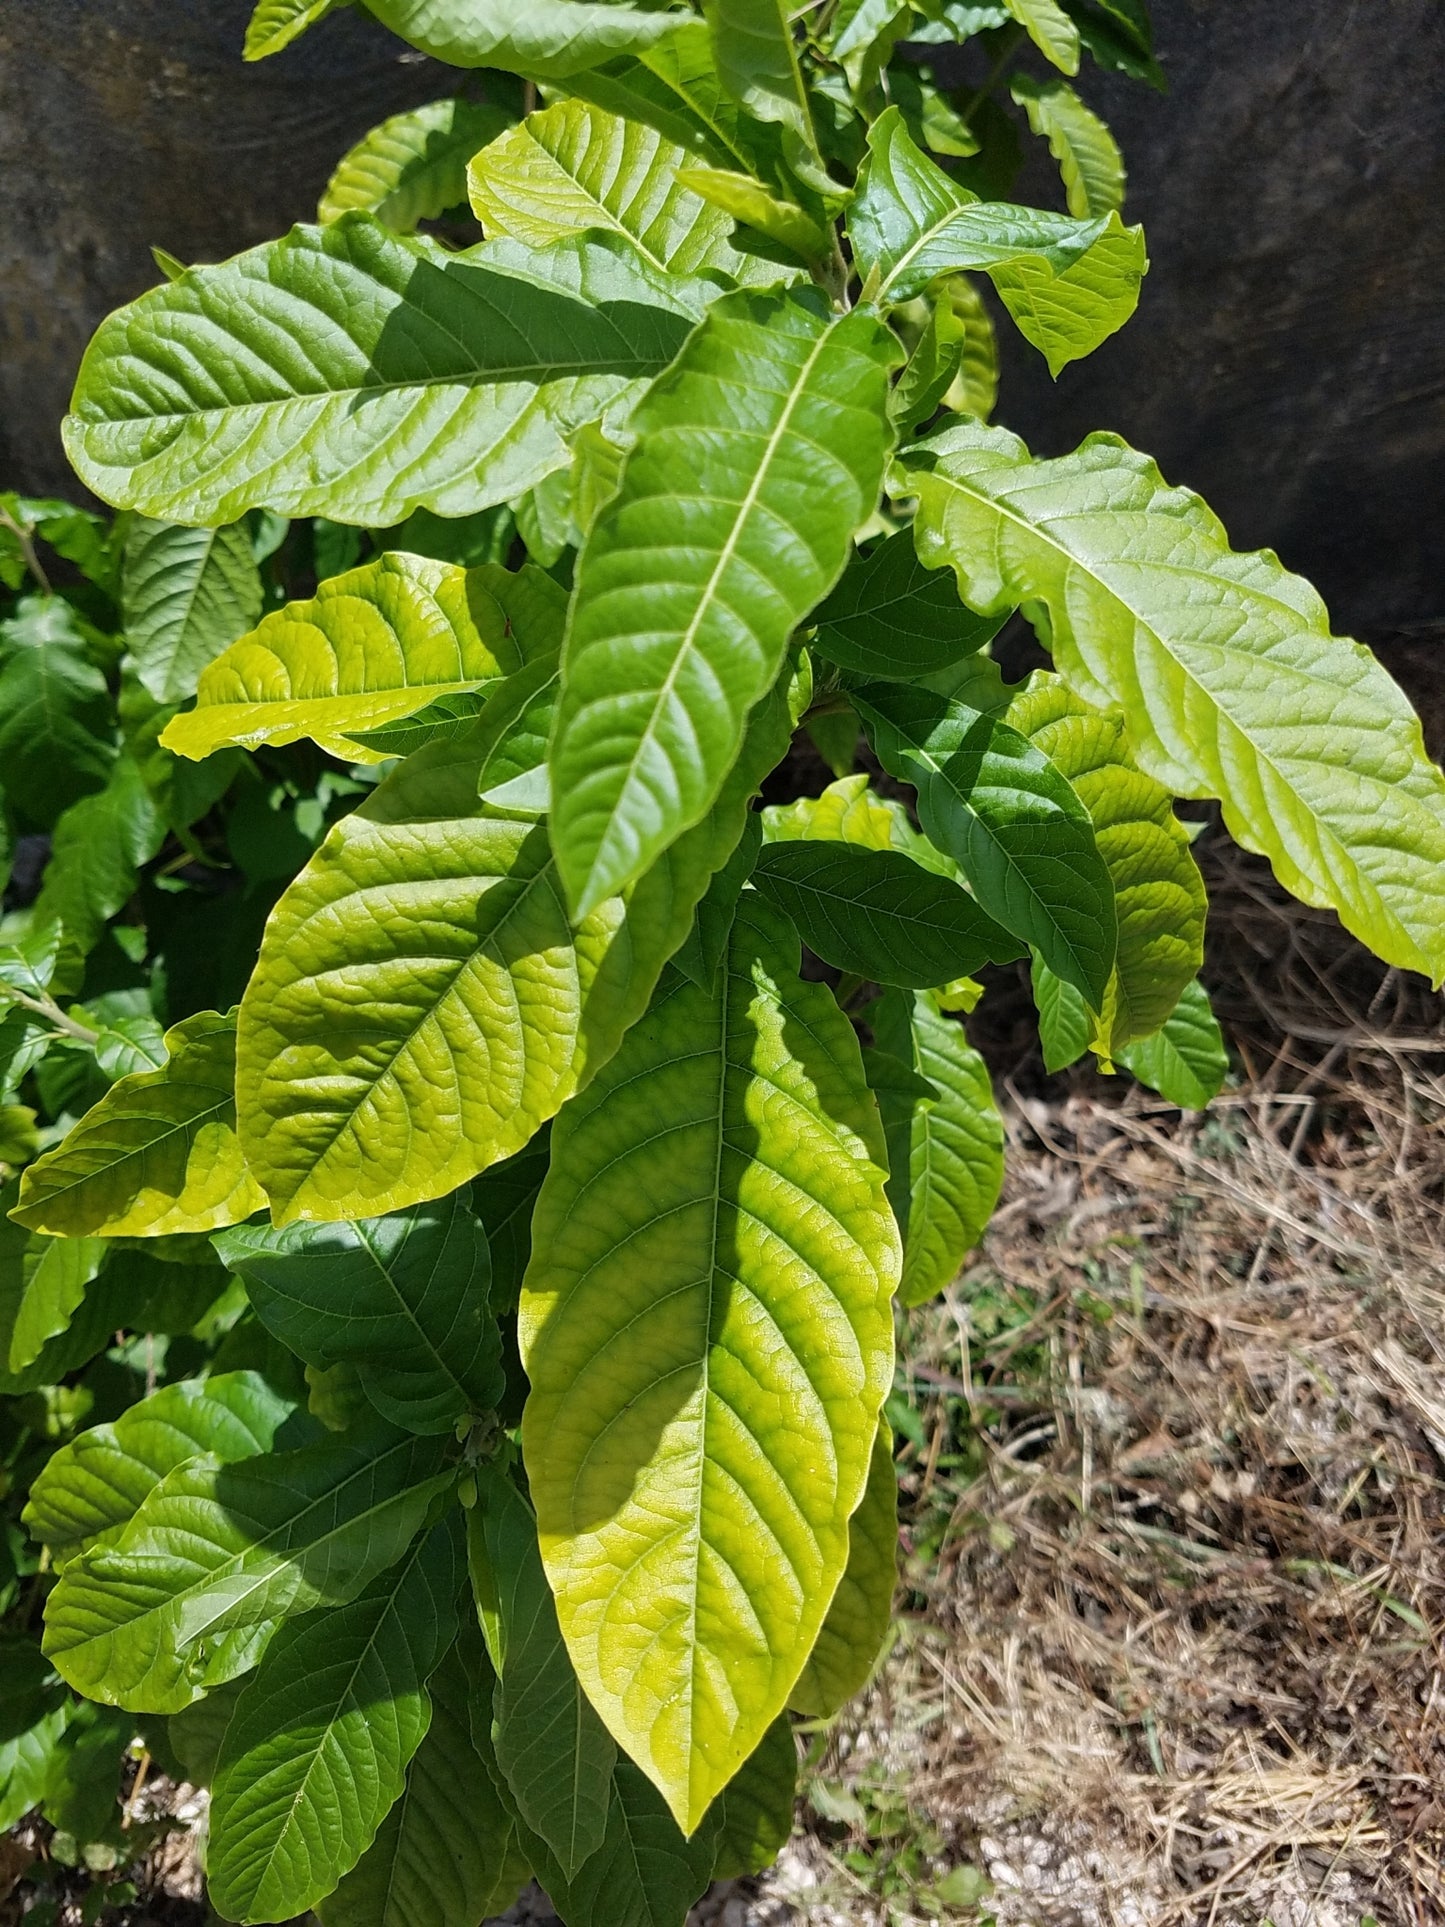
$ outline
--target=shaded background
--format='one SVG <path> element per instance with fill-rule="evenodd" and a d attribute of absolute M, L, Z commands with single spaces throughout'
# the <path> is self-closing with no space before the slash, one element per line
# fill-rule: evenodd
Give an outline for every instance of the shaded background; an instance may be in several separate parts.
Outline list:
<path fill-rule="evenodd" d="M 1131 170 L 1127 217 L 1144 221 L 1153 264 L 1135 321 L 1057 383 L 1007 330 L 1000 416 L 1042 453 L 1061 453 L 1092 428 L 1110 426 L 1158 457 L 1169 479 L 1196 487 L 1220 510 L 1238 547 L 1270 546 L 1320 584 L 1341 627 L 1416 655 L 1445 628 L 1445 7 L 1432 0 L 1160 0 L 1153 9 L 1169 96 L 1085 66 L 1080 89 L 1113 125 Z M 385 114 L 453 89 L 457 79 L 347 8 L 276 57 L 249 67 L 239 58 L 248 0 L 0 0 L 0 483 L 32 492 L 74 493 L 57 432 L 84 344 L 102 316 L 158 278 L 148 248 L 158 242 L 185 261 L 219 259 L 308 217 L 338 156 Z M 1060 192 L 1045 150 L 1034 142 L 1019 192 L 1057 206 Z"/>

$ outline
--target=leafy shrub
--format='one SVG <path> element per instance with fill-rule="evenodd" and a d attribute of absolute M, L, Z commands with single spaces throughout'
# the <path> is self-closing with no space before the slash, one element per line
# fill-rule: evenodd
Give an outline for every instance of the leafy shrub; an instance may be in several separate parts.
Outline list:
<path fill-rule="evenodd" d="M 17 1624 L 44 1598 L 44 1658 L 17 1633 L 6 1819 L 61 1782 L 86 1734 L 142 1738 L 210 1789 L 209 1891 L 229 1919 L 473 1925 L 535 1872 L 572 1927 L 677 1922 L 712 1878 L 765 1865 L 788 1832 L 796 1771 L 789 1711 L 827 1718 L 865 1681 L 887 1629 L 897 1529 L 891 1453 L 892 1307 L 937 1293 L 982 1233 L 1002 1182 L 1002 1124 L 963 1025 L 985 967 L 1029 959 L 1049 1066 L 1093 1052 L 1186 1107 L 1208 1102 L 1227 1065 L 1199 973 L 1206 896 L 1174 798 L 1217 798 L 1236 837 L 1395 965 L 1445 975 L 1445 786 L 1395 685 L 1271 554 L 1237 555 L 1207 507 L 1110 434 L 1047 461 L 995 426 L 992 299 L 1056 372 L 1129 318 L 1147 265 L 1112 138 L 1064 79 L 1081 57 L 1157 79 L 1139 0 L 844 0 L 794 22 L 773 0 L 708 0 L 703 16 L 577 1 L 372 0 L 372 11 L 426 53 L 526 80 L 389 120 L 340 164 L 315 227 L 167 280 L 102 326 L 81 368 L 66 444 L 117 522 L 10 499 L 5 581 L 39 580 L 4 620 L 0 710 L 16 824 L 53 839 L 40 894 L 7 923 L 5 1154 L 14 1171 L 4 1288 L 9 1469 L 46 1567 L 11 1534 Z M 1004 199 L 1018 147 L 1004 92 L 1059 159 L 1067 214 Z M 754 807 L 802 727 L 837 771 L 824 794 Z M 977 39 L 990 79 L 965 97 L 895 45 Z M 989 644 L 1017 609 L 1053 657 L 1054 670 L 1005 684 Z M 326 0 L 262 0 L 247 52 L 273 53 L 327 10 Z M 460 249 L 413 233 L 466 195 L 486 238 Z M 35 539 L 55 544 L 85 579 L 49 594 Z"/>

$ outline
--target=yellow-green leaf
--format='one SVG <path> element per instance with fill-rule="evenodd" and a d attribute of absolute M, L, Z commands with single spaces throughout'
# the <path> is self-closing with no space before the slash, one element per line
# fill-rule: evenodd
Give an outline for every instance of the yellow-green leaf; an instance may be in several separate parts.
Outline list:
<path fill-rule="evenodd" d="M 19 1203 L 11 1215 L 30 1228 L 68 1237 L 156 1236 L 217 1229 L 243 1220 L 264 1205 L 264 1196 L 246 1165 L 237 1136 L 234 1084 L 236 1018 L 207 1012 L 184 1020 L 165 1035 L 167 1061 L 158 1069 L 123 1076 L 56 1147 L 23 1173 Z"/>
<path fill-rule="evenodd" d="M 1119 932 L 1114 967 L 1096 1037 L 1104 1056 L 1159 1029 L 1202 964 L 1207 894 L 1184 827 L 1176 818 L 1170 792 L 1135 766 L 1122 713 L 1097 710 L 1073 693 L 1060 677 L 1037 672 L 1010 704 L 1005 719 L 1038 746 L 1075 786 L 1093 821 L 1098 846 L 1113 879 Z"/>
<path fill-rule="evenodd" d="M 559 634 L 566 597 L 530 566 L 515 576 L 492 564 L 470 570 L 424 557 L 388 552 L 371 562 L 322 582 L 314 598 L 286 605 L 228 648 L 201 676 L 196 708 L 172 718 L 160 740 L 166 749 L 198 760 L 227 745 L 284 744 L 307 736 L 346 761 L 380 761 L 385 753 L 359 744 L 355 735 L 411 716 L 441 698 L 482 689 L 516 670 Z"/>
<path fill-rule="evenodd" d="M 1121 707 L 1138 765 L 1178 796 L 1220 798 L 1226 823 L 1241 844 L 1268 857 L 1283 885 L 1308 904 L 1334 907 L 1347 927 L 1388 962 L 1445 980 L 1445 778 L 1425 755 L 1419 721 L 1399 688 L 1365 647 L 1331 635 L 1326 608 L 1313 588 L 1267 552 L 1234 552 L 1218 519 L 1197 495 L 1167 486 L 1153 462 L 1110 435 L 1092 435 L 1070 456 L 1037 462 L 1012 434 L 964 422 L 933 439 L 909 465 L 905 487 L 920 498 L 916 535 L 925 561 L 955 567 L 965 600 L 982 612 L 1023 604 L 1050 645 L 1062 676 L 1090 704 Z"/>
<path fill-rule="evenodd" d="M 369 211 L 395 232 L 412 232 L 420 220 L 433 219 L 467 199 L 467 169 L 470 159 L 509 124 L 511 117 L 503 109 L 484 103 L 452 98 L 427 103 L 393 116 L 368 132 L 337 166 L 319 203 L 316 218 L 325 225 L 351 210 Z"/>
<path fill-rule="evenodd" d="M 530 1389 L 522 1437 L 544 1558 L 571 1658 L 590 1700 L 689 1833 L 785 1705 L 847 1564 L 847 1521 L 864 1493 L 880 1401 L 892 1377 L 891 1293 L 898 1266 L 897 1232 L 883 1196 L 884 1143 L 852 1030 L 824 988 L 799 980 L 797 939 L 778 915 L 745 892 L 712 994 L 672 973 L 609 1067 L 554 1127 L 552 1164 L 539 1200 L 519 1326 Z"/>

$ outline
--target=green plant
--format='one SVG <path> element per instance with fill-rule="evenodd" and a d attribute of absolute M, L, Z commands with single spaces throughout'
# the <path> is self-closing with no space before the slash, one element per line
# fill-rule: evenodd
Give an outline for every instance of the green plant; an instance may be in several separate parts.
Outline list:
<path fill-rule="evenodd" d="M 794 20 L 772 0 L 707 0 L 703 16 L 573 0 L 372 0 L 371 11 L 428 54 L 521 76 L 548 103 L 510 124 L 506 91 L 388 122 L 342 164 L 315 225 L 219 265 L 182 270 L 101 327 L 81 369 L 66 441 L 80 477 L 125 515 L 124 642 L 63 597 L 30 598 L 9 619 L 0 731 L 65 626 L 63 753 L 17 761 L 27 811 L 72 784 L 43 891 L 16 928 L 17 973 L 84 932 L 150 973 L 139 1027 L 63 1007 L 74 979 L 16 979 L 17 1026 L 119 1078 L 91 1105 L 57 1097 L 11 1213 L 12 1239 L 56 1274 L 14 1272 L 12 1325 L 71 1333 L 57 1389 L 115 1327 L 165 1331 L 146 1307 L 106 1298 L 118 1267 L 156 1287 L 173 1255 L 212 1291 L 163 1385 L 67 1442 L 32 1484 L 26 1520 L 49 1549 L 44 1655 L 86 1702 L 155 1723 L 211 1797 L 212 1902 L 235 1920 L 475 1924 L 535 1871 L 572 1927 L 677 1922 L 711 1878 L 764 1865 L 789 1830 L 797 1769 L 788 1710 L 826 1719 L 865 1680 L 886 1631 L 896 1563 L 891 1307 L 937 1293 L 981 1234 L 1000 1188 L 1004 1133 L 963 1025 L 984 966 L 1029 957 L 1049 1065 L 1095 1052 L 1188 1107 L 1208 1102 L 1227 1066 L 1199 972 L 1205 891 L 1172 799 L 1217 797 L 1234 834 L 1395 965 L 1445 975 L 1445 789 L 1403 696 L 1271 554 L 1236 555 L 1210 510 L 1108 434 L 1047 462 L 992 426 L 993 328 L 975 274 L 1055 372 L 1128 319 L 1147 263 L 1109 135 L 1063 80 L 1016 66 L 1030 43 L 1065 74 L 1094 58 L 1155 77 L 1139 0 L 824 4 Z M 164 827 L 195 865 L 216 860 L 197 822 L 277 897 L 174 938 L 162 844 L 129 835 L 112 884 L 81 887 L 131 749 L 90 750 L 114 682 L 150 757 L 126 793 L 186 797 Z M 1005 90 L 1059 158 L 1069 213 L 1014 206 Z M 252 570 L 280 517 L 309 517 L 317 588 L 265 613 Z M 752 807 L 803 726 L 841 772 L 823 795 Z M 894 50 L 905 39 L 983 41 L 989 74 L 968 96 Z M 1008 686 L 988 645 L 1020 609 L 1056 668 Z M 328 0 L 262 0 L 247 52 L 273 53 L 327 11 Z M 456 204 L 465 186 L 486 238 L 459 250 L 401 231 Z M 886 784 L 855 770 L 861 729 Z"/>

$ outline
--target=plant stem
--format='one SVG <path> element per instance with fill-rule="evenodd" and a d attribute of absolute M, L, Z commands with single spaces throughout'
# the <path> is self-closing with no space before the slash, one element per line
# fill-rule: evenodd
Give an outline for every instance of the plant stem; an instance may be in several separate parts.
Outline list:
<path fill-rule="evenodd" d="M 4 505 L 0 503 L 0 522 L 12 532 L 18 542 L 26 567 L 36 580 L 45 595 L 53 593 L 51 583 L 39 560 L 29 531 L 11 515 Z"/>
<path fill-rule="evenodd" d="M 991 93 L 1002 76 L 1006 67 L 1017 52 L 1024 37 L 1024 30 L 1016 25 L 1006 31 L 999 52 L 989 73 L 982 84 L 959 112 L 959 118 L 966 127 L 970 126 L 973 115 Z"/>
<path fill-rule="evenodd" d="M 8 984 L 0 983 L 0 995 L 44 1018 L 65 1034 L 86 1045 L 94 1045 L 99 1033 L 70 1017 L 51 999 L 45 996 L 34 997 Z"/>

